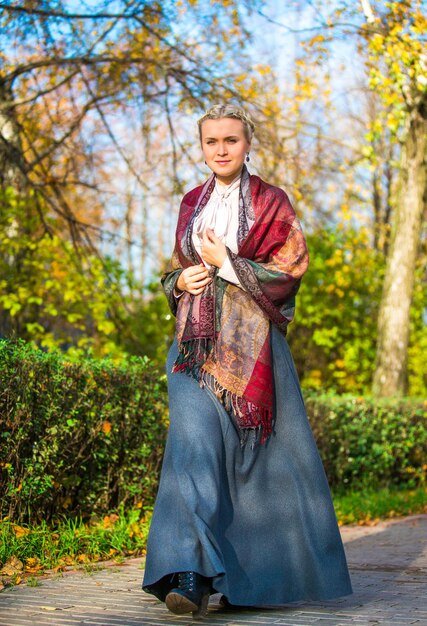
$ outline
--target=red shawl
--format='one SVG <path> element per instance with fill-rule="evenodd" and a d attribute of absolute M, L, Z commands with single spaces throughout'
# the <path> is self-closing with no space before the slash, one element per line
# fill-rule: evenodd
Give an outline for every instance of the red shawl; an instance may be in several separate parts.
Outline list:
<path fill-rule="evenodd" d="M 286 336 L 287 327 L 294 317 L 295 299 L 302 277 L 308 266 L 309 256 L 300 223 L 285 192 L 261 180 L 258 176 L 250 175 L 245 165 L 242 171 L 239 202 L 238 253 L 233 253 L 227 246 L 227 253 L 243 289 L 217 276 L 218 269 L 214 267 L 210 269 L 213 279 L 198 296 L 186 292 L 177 300 L 172 292 L 183 268 L 203 262 L 192 244 L 192 228 L 195 219 L 206 204 L 215 185 L 214 173 L 205 183 L 186 194 L 182 200 L 176 232 L 176 241 L 172 258 L 161 279 L 172 312 L 176 317 L 176 332 L 179 354 L 172 368 L 173 372 L 184 372 L 199 381 L 201 387 L 207 385 L 223 405 L 238 429 L 243 446 L 250 430 L 255 430 L 255 441 L 260 433 L 260 444 L 264 443 L 272 431 L 274 398 L 274 386 L 270 322 L 274 323 Z"/>

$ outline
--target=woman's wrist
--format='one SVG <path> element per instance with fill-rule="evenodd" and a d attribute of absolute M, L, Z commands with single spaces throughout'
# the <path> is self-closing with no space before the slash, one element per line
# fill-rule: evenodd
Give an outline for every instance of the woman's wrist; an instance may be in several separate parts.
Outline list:
<path fill-rule="evenodd" d="M 225 248 L 224 247 L 224 252 L 218 252 L 215 256 L 215 258 L 210 261 L 211 265 L 218 268 L 221 268 L 225 261 L 227 257 L 228 256 Z"/>
<path fill-rule="evenodd" d="M 221 260 L 219 265 L 218 266 L 220 269 L 224 264 L 224 263 L 228 257 L 227 253 L 225 252 L 226 253 L 222 256 L 222 260 Z"/>

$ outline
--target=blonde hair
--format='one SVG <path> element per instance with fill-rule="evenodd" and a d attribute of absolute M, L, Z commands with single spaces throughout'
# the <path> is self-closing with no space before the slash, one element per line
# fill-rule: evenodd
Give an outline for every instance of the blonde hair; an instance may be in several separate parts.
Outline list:
<path fill-rule="evenodd" d="M 232 104 L 217 104 L 210 108 L 198 121 L 198 125 L 200 141 L 202 140 L 202 125 L 205 120 L 211 119 L 232 118 L 240 120 L 243 124 L 245 137 L 250 144 L 255 129 L 255 125 L 250 116 L 241 108 Z"/>

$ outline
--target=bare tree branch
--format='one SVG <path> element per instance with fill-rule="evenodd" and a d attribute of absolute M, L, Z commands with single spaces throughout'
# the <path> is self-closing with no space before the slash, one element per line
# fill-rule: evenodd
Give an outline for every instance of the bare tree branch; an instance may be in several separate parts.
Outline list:
<path fill-rule="evenodd" d="M 4 3 L 0 3 L 0 8 L 12 14 L 20 13 L 32 16 L 33 15 L 37 15 L 43 17 L 52 17 L 70 20 L 71 19 L 93 20 L 102 19 L 112 19 L 127 20 L 135 17 L 135 13 L 109 13 L 105 12 L 91 13 L 68 13 L 56 10 L 47 10 L 20 6 L 15 4 L 11 5 Z"/>

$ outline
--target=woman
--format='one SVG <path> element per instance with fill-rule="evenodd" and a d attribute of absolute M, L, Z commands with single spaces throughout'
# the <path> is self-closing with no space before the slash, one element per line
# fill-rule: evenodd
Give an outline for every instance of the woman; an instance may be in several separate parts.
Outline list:
<path fill-rule="evenodd" d="M 304 599 L 328 599 L 352 593 L 347 564 L 325 473 L 307 418 L 295 368 L 285 335 L 294 314 L 295 296 L 308 265 L 308 252 L 300 224 L 285 192 L 248 173 L 245 163 L 249 158 L 254 123 L 242 109 L 227 104 L 214 106 L 199 121 L 200 140 L 205 162 L 212 172 L 207 182 L 186 194 L 181 204 L 172 259 L 161 280 L 171 311 L 176 317 L 176 334 L 167 359 L 170 423 L 160 481 L 148 541 L 143 589 L 161 599 L 174 614 L 205 615 L 210 593 L 222 592 L 226 606 L 277 605 Z"/>

